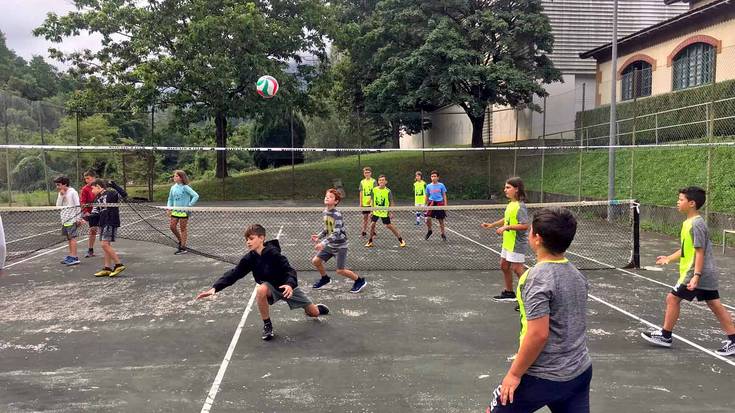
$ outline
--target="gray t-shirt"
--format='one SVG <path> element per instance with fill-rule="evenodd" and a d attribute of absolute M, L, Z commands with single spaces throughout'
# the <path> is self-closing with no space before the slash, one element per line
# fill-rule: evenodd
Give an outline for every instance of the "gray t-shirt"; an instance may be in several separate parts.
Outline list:
<path fill-rule="evenodd" d="M 588 289 L 588 281 L 572 264 L 565 260 L 561 262 L 540 262 L 529 270 L 525 280 L 521 279 L 520 289 L 522 302 L 521 309 L 521 319 L 533 320 L 549 315 L 549 335 L 543 350 L 527 371 L 528 375 L 554 381 L 568 381 L 587 370 L 592 363 L 588 352 L 586 330 L 586 308 Z"/>
<path fill-rule="evenodd" d="M 521 254 L 527 254 L 528 239 L 527 230 L 522 230 L 516 231 L 516 242 L 515 247 L 513 252 Z M 518 224 L 529 224 L 529 218 L 528 211 L 524 202 L 520 202 L 520 207 L 517 213 Z"/>
<path fill-rule="evenodd" d="M 708 228 L 703 218 L 699 216 L 692 221 L 692 239 L 694 248 L 703 248 L 704 252 L 704 261 L 702 271 L 697 288 L 705 290 L 718 290 L 718 278 L 714 262 L 712 245 L 708 233 Z M 693 276 L 694 267 L 693 264 L 688 274 L 685 283 L 689 282 Z"/>

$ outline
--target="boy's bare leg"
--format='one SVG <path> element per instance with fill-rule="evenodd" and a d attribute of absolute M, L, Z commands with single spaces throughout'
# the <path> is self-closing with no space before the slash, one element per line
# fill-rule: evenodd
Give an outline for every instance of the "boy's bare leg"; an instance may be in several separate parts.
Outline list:
<path fill-rule="evenodd" d="M 675 325 L 678 320 L 680 313 L 680 305 L 682 299 L 678 297 L 671 293 L 669 293 L 666 298 L 666 303 L 667 305 L 665 314 L 664 321 L 663 329 L 669 331 L 673 331 Z"/>
<path fill-rule="evenodd" d="M 178 219 L 172 217 L 170 220 L 170 229 L 177 239 L 177 240 L 180 245 L 182 241 L 181 239 L 181 235 L 178 230 L 177 225 Z"/>
<path fill-rule="evenodd" d="M 188 219 L 181 219 L 180 221 L 179 219 L 180 233 L 180 241 L 182 248 L 186 247 L 188 238 Z"/>
<path fill-rule="evenodd" d="M 505 291 L 513 291 L 513 279 L 512 277 L 513 273 L 511 267 L 511 263 L 501 257 L 501 264 L 500 264 L 504 279 Z"/>
<path fill-rule="evenodd" d="M 269 320 L 269 306 L 268 299 L 271 295 L 267 285 L 263 284 L 257 285 L 256 300 L 257 304 L 262 320 Z"/>
<path fill-rule="evenodd" d="M 345 277 L 350 279 L 354 281 L 356 281 L 359 277 L 357 274 L 352 271 L 348 269 L 337 269 L 336 272 L 337 274 Z"/>
<path fill-rule="evenodd" d="M 431 217 L 427 217 L 426 219 L 426 223 L 427 225 L 428 231 L 432 231 L 432 219 Z"/>
<path fill-rule="evenodd" d="M 525 271 L 525 267 L 524 264 L 520 263 L 512 263 L 511 269 L 516 275 L 519 279 L 522 276 Z"/>
<path fill-rule="evenodd" d="M 77 257 L 77 242 L 76 238 L 72 238 L 68 240 L 68 244 L 70 253 L 70 256 L 75 257 Z"/>
<path fill-rule="evenodd" d="M 386 227 L 398 238 L 402 237 L 400 235 L 400 234 L 393 224 L 391 223 L 392 224 L 387 224 Z"/>
<path fill-rule="evenodd" d="M 726 308 L 721 303 L 720 299 L 713 300 L 707 301 L 707 304 L 718 320 L 722 328 L 727 335 L 731 335 L 735 334 L 735 326 L 733 323 L 732 317 Z"/>
<path fill-rule="evenodd" d="M 105 266 L 111 267 L 112 263 L 116 264 L 120 264 L 120 260 L 119 257 L 109 241 L 102 241 L 102 247 L 105 253 Z"/>
<path fill-rule="evenodd" d="M 322 277 L 326 276 L 327 274 L 324 264 L 324 261 L 318 257 L 315 256 L 312 260 L 312 263 L 318 271 Z"/>
<path fill-rule="evenodd" d="M 445 233 L 445 226 L 444 219 L 440 219 L 438 220 L 439 222 L 441 235 L 444 235 Z"/>
<path fill-rule="evenodd" d="M 306 315 L 314 318 L 319 317 L 320 314 L 317 305 L 313 304 L 309 304 L 308 306 L 304 307 L 304 311 Z"/>
<path fill-rule="evenodd" d="M 88 249 L 93 249 L 94 247 L 96 237 L 97 233 L 97 227 L 90 227 L 89 231 L 88 244 Z"/>

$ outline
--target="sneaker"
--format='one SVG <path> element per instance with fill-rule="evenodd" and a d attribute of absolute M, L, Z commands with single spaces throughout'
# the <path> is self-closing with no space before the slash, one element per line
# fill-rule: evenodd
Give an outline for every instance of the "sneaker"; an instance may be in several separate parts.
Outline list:
<path fill-rule="evenodd" d="M 520 312 L 520 306 L 517 304 L 514 309 L 514 311 L 519 312 Z"/>
<path fill-rule="evenodd" d="M 500 294 L 493 297 L 493 301 L 500 302 L 516 302 L 516 295 L 514 292 L 510 291 L 503 290 Z"/>
<path fill-rule="evenodd" d="M 273 328 L 272 324 L 264 324 L 262 336 L 262 340 L 268 341 L 272 339 L 274 336 Z"/>
<path fill-rule="evenodd" d="M 325 286 L 331 282 L 331 280 L 329 276 L 322 276 L 318 281 L 313 284 L 312 288 L 315 289 L 320 289 Z"/>
<path fill-rule="evenodd" d="M 406 247 L 406 244 L 405 240 L 400 240 L 399 242 L 399 246 L 402 248 Z"/>
<path fill-rule="evenodd" d="M 358 279 L 354 281 L 353 285 L 350 291 L 352 293 L 358 293 L 367 285 L 367 281 L 363 278 L 358 278 Z"/>
<path fill-rule="evenodd" d="M 71 256 L 67 256 L 62 260 L 59 262 L 62 264 L 66 264 L 70 261 L 72 257 Z"/>
<path fill-rule="evenodd" d="M 641 333 L 641 337 L 648 341 L 648 342 L 658 346 L 670 348 L 672 344 L 673 340 L 672 338 L 665 338 L 660 330 L 654 330 L 656 331 L 645 332 Z"/>
<path fill-rule="evenodd" d="M 373 242 L 372 240 L 368 240 L 368 242 L 363 246 L 368 247 L 373 247 Z"/>
<path fill-rule="evenodd" d="M 317 307 L 319 311 L 319 315 L 325 315 L 329 314 L 329 309 L 326 305 L 322 304 L 317 304 Z"/>
<path fill-rule="evenodd" d="M 445 234 L 441 234 L 441 236 L 442 240 L 446 242 L 447 240 L 447 238 Z"/>
<path fill-rule="evenodd" d="M 421 220 L 419 216 L 417 216 L 415 221 L 415 225 L 417 226 L 421 224 Z"/>
<path fill-rule="evenodd" d="M 125 266 L 121 264 L 117 264 L 109 275 L 111 277 L 115 277 L 117 276 L 127 268 Z"/>
<path fill-rule="evenodd" d="M 68 266 L 72 266 L 80 264 L 80 261 L 78 257 L 69 257 L 69 258 L 65 264 Z"/>
<path fill-rule="evenodd" d="M 735 354 L 735 341 L 728 340 L 724 340 L 723 342 L 722 340 L 723 346 L 721 349 L 716 350 L 716 354 L 723 356 L 729 356 Z"/>
<path fill-rule="evenodd" d="M 175 253 L 173 254 L 175 255 L 179 255 L 188 253 L 188 252 L 187 248 L 183 247 L 179 247 Z"/>
<path fill-rule="evenodd" d="M 88 250 L 84 257 L 86 258 L 90 258 L 95 257 L 94 250 L 90 249 L 91 250 Z"/>
<path fill-rule="evenodd" d="M 433 232 L 434 231 L 430 230 L 426 233 L 425 238 L 425 240 L 428 240 L 430 238 L 433 233 Z"/>
<path fill-rule="evenodd" d="M 112 269 L 106 267 L 101 270 L 95 273 L 94 276 L 97 277 L 108 277 L 112 273 Z"/>

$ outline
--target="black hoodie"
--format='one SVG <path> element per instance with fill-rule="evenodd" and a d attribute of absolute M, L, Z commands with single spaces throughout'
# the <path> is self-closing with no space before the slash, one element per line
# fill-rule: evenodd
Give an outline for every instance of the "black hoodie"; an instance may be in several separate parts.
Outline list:
<path fill-rule="evenodd" d="M 214 283 L 213 288 L 217 292 L 231 285 L 252 271 L 254 279 L 259 285 L 266 281 L 277 288 L 285 284 L 289 285 L 293 288 L 297 288 L 297 275 L 295 269 L 291 267 L 286 257 L 282 255 L 278 239 L 265 242 L 261 255 L 252 250 L 246 254 L 240 261 L 235 268 L 229 270 L 220 278 Z"/>

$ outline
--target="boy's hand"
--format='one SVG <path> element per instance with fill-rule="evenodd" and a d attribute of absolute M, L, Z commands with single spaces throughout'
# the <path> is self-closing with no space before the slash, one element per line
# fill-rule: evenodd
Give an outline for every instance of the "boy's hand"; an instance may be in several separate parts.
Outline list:
<path fill-rule="evenodd" d="M 314 249 L 317 251 L 322 251 L 324 247 L 322 243 L 321 242 L 317 242 L 319 243 L 316 243 Z"/>
<path fill-rule="evenodd" d="M 504 406 L 509 403 L 513 403 L 514 393 L 521 381 L 520 377 L 514 375 L 509 372 L 506 375 L 501 384 L 501 393 L 500 400 L 502 405 Z"/>
<path fill-rule="evenodd" d="M 214 295 L 216 292 L 214 288 L 211 288 L 207 290 L 199 293 L 196 297 L 195 300 L 197 300 Z"/>
<path fill-rule="evenodd" d="M 317 242 L 319 238 L 318 235 L 314 234 L 312 234 L 311 237 L 311 241 L 313 242 Z"/>
<path fill-rule="evenodd" d="M 481 227 L 487 229 L 493 228 L 493 224 L 491 223 L 487 223 L 483 222 L 482 224 L 481 222 Z"/>
<path fill-rule="evenodd" d="M 697 287 L 699 282 L 700 277 L 698 276 L 693 276 L 692 278 L 687 285 L 687 289 L 690 291 L 694 291 Z"/>
<path fill-rule="evenodd" d="M 665 265 L 669 264 L 670 260 L 669 260 L 668 256 L 658 256 L 656 259 L 656 264 L 659 265 Z"/>
<path fill-rule="evenodd" d="M 499 227 L 496 231 L 497 236 L 498 235 L 502 235 L 503 233 L 507 228 L 504 226 Z"/>
<path fill-rule="evenodd" d="M 293 289 L 290 285 L 286 284 L 283 285 L 278 288 L 281 289 L 283 291 L 282 294 L 286 299 L 290 299 L 293 293 Z"/>

